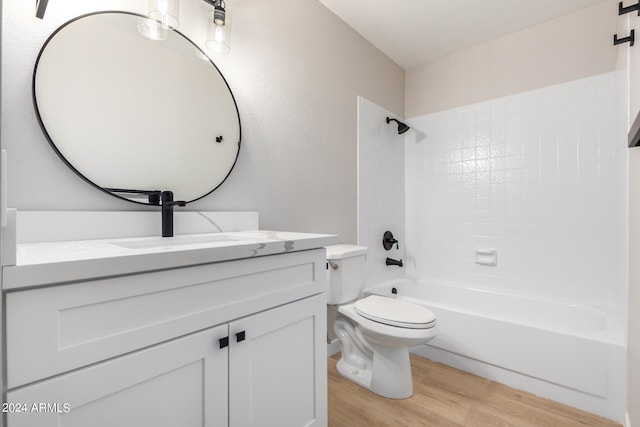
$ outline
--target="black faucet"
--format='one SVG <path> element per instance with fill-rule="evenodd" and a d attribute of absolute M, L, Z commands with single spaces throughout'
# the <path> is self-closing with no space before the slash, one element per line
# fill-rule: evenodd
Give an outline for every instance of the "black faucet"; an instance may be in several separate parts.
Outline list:
<path fill-rule="evenodd" d="M 396 249 L 399 249 L 399 245 L 398 240 L 394 238 L 393 233 L 390 231 L 386 231 L 383 236 L 383 241 L 382 239 L 383 246 L 386 251 L 391 250 L 394 244 L 396 245 Z"/>
<path fill-rule="evenodd" d="M 160 196 L 161 206 L 162 233 L 162 237 L 173 237 L 174 234 L 173 229 L 173 208 L 175 205 L 180 206 L 185 206 L 187 202 L 183 201 L 173 201 L 173 191 L 162 191 Z"/>
<path fill-rule="evenodd" d="M 389 266 L 394 266 L 403 267 L 403 261 L 401 260 L 397 260 L 386 257 L 386 265 Z"/>

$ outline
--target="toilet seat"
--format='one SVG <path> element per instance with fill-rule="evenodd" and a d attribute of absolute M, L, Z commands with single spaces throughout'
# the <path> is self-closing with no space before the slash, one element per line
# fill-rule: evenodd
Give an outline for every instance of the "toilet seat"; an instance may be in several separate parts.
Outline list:
<path fill-rule="evenodd" d="M 414 328 L 393 326 L 379 321 L 372 320 L 357 313 L 354 306 L 356 304 L 352 303 L 339 306 L 338 312 L 352 320 L 356 324 L 358 329 L 366 337 L 368 341 L 374 341 L 386 346 L 406 346 L 410 347 L 422 344 L 431 339 L 437 334 L 437 327 L 435 321 L 431 324 L 434 326 L 427 328 Z"/>
<path fill-rule="evenodd" d="M 395 298 L 391 298 L 377 295 L 372 295 L 355 302 L 354 307 L 355 312 L 359 315 L 370 320 L 387 325 L 403 328 L 416 329 L 426 329 L 433 328 L 436 324 L 436 319 L 434 313 L 422 306 Z"/>

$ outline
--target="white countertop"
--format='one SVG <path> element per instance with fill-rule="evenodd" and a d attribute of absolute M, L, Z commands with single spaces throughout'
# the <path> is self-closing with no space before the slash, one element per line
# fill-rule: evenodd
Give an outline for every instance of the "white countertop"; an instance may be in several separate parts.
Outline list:
<path fill-rule="evenodd" d="M 337 243 L 337 236 L 333 235 L 257 230 L 253 231 L 179 235 L 171 238 L 151 237 L 30 243 L 17 245 L 17 265 L 3 267 L 3 289 L 8 290 L 118 275 L 216 262 L 313 249 Z"/>

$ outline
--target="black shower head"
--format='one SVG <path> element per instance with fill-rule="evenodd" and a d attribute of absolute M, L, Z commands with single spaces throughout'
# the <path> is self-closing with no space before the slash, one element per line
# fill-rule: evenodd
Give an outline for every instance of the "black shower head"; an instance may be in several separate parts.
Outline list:
<path fill-rule="evenodd" d="M 390 121 L 395 121 L 398 125 L 398 129 L 397 127 L 398 134 L 403 134 L 409 130 L 410 128 L 409 126 L 404 123 L 399 121 L 396 119 L 394 119 L 387 117 L 386 120 L 387 123 L 390 123 Z"/>

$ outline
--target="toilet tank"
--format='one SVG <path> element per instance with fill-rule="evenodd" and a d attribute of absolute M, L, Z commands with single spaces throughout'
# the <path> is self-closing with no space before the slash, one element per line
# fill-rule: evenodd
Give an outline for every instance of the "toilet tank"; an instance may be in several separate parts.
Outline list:
<path fill-rule="evenodd" d="M 332 305 L 344 304 L 356 300 L 359 296 L 364 286 L 365 270 L 365 264 L 367 251 L 367 247 L 352 245 L 341 245 L 326 246 L 328 292 L 327 293 L 327 304 Z"/>

